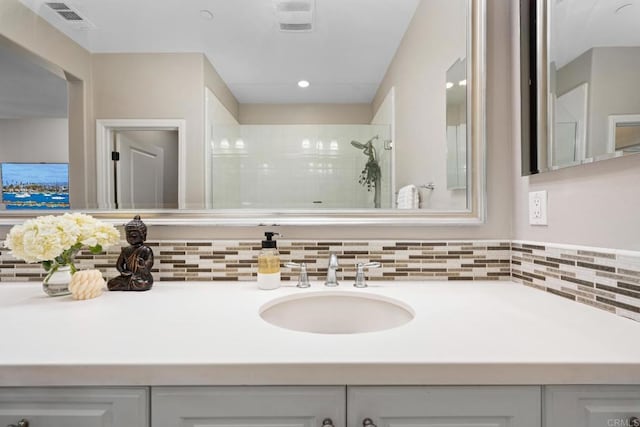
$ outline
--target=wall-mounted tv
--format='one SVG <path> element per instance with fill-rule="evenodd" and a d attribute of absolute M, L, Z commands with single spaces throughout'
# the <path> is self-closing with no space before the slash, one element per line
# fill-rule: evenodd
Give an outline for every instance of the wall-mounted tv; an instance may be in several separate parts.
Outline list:
<path fill-rule="evenodd" d="M 5 162 L 0 164 L 0 169 L 2 189 L 2 201 L 6 209 L 69 209 L 69 170 L 68 163 L 21 163 Z"/>

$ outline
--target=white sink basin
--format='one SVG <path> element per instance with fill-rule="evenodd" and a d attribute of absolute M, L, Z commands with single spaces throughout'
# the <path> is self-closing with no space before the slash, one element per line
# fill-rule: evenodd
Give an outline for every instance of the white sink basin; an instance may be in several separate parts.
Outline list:
<path fill-rule="evenodd" d="M 260 316 L 266 321 L 276 326 L 295 331 L 323 334 L 352 334 L 379 331 L 398 327 L 407 323 L 415 317 L 413 310 L 407 305 L 402 302 L 386 297 L 362 292 L 326 291 L 292 295 L 275 299 L 261 307 Z"/>

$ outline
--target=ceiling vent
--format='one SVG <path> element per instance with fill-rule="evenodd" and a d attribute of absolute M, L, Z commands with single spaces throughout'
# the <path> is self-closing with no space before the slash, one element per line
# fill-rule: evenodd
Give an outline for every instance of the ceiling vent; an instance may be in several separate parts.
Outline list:
<path fill-rule="evenodd" d="M 77 9 L 71 6 L 67 3 L 61 2 L 46 2 L 45 4 L 50 8 L 61 18 L 69 24 L 75 27 L 73 28 L 81 29 L 96 28 L 92 24 L 81 15 Z"/>
<path fill-rule="evenodd" d="M 313 31 L 315 4 L 315 0 L 274 0 L 276 15 L 279 25 L 281 31 L 286 32 L 308 32 Z"/>

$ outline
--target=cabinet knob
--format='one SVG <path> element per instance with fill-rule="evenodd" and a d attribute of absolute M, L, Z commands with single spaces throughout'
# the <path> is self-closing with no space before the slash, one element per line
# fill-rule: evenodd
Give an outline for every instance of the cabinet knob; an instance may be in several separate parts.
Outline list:
<path fill-rule="evenodd" d="M 370 418 L 366 418 L 364 419 L 363 420 L 363 427 L 377 427 Z"/>
<path fill-rule="evenodd" d="M 631 417 L 629 420 L 629 424 L 627 424 L 631 427 L 640 427 L 640 418 L 636 417 Z"/>
<path fill-rule="evenodd" d="M 6 427 L 29 427 L 29 423 L 28 420 L 24 419 L 22 419 L 16 424 L 10 424 Z"/>
<path fill-rule="evenodd" d="M 325 418 L 322 422 L 322 426 L 325 427 L 334 427 L 333 422 L 331 418 Z"/>

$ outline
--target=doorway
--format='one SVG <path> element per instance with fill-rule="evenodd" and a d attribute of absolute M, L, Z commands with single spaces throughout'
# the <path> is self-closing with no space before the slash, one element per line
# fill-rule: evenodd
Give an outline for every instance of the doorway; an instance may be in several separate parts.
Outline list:
<path fill-rule="evenodd" d="M 99 208 L 110 209 L 177 209 L 184 205 L 184 120 L 98 120 L 96 141 L 97 151 L 98 201 Z"/>
<path fill-rule="evenodd" d="M 114 134 L 112 155 L 114 178 L 114 202 L 116 209 L 178 209 L 178 132 L 174 130 L 116 130 Z"/>

